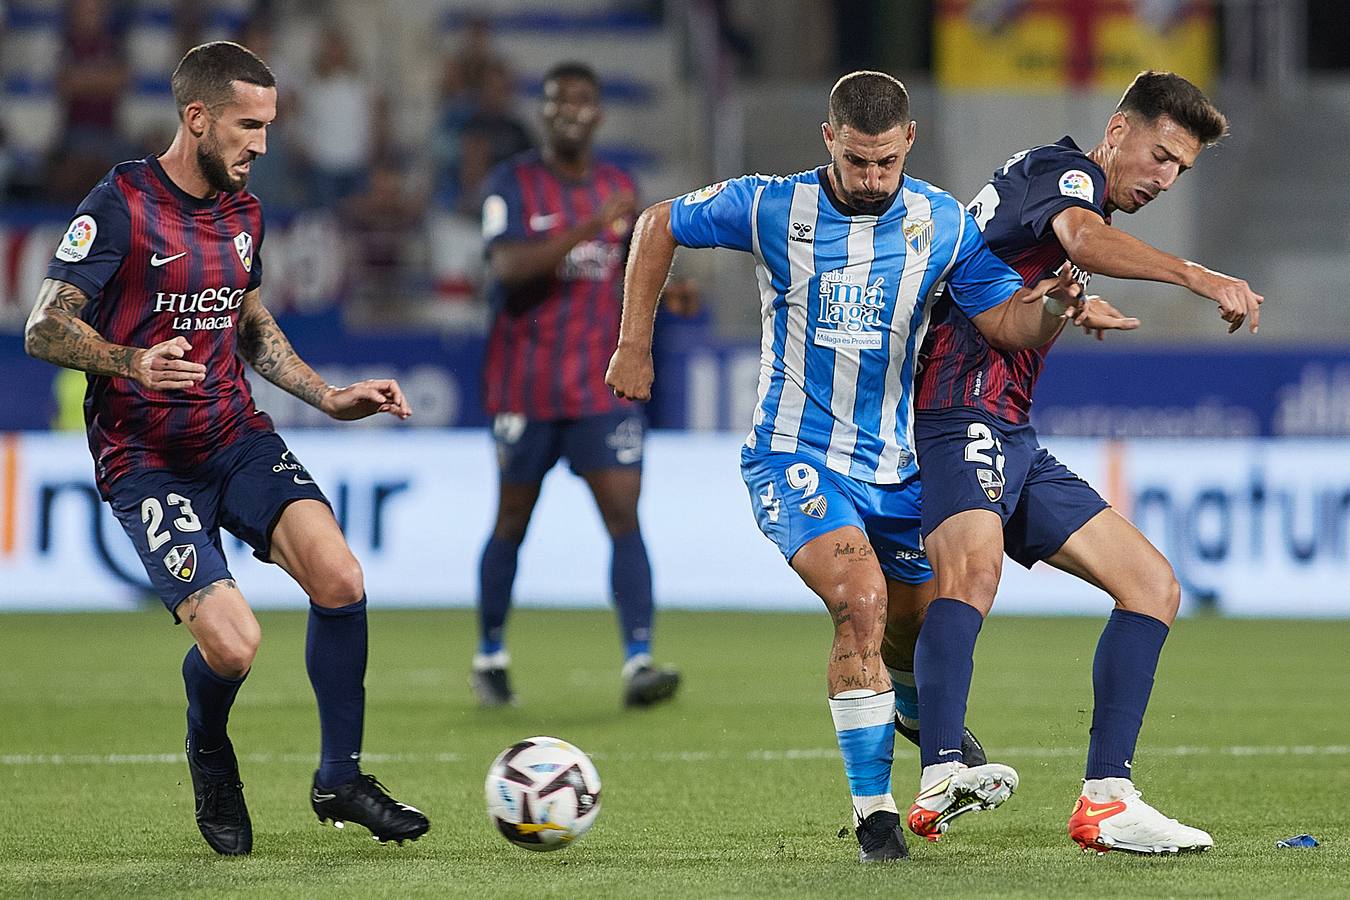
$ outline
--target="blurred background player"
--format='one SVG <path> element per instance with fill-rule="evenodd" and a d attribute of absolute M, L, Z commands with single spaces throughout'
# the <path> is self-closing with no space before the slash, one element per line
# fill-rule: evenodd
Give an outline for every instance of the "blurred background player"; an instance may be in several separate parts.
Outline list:
<path fill-rule="evenodd" d="M 260 626 L 227 567 L 219 531 L 223 527 L 250 545 L 258 558 L 282 566 L 311 598 L 305 662 L 318 704 L 322 742 L 310 803 L 320 819 L 362 823 L 381 841 L 417 839 L 430 827 L 422 812 L 396 801 L 358 765 L 363 730 L 367 627 L 364 579 L 323 494 L 253 402 L 240 357 L 275 385 L 339 420 L 359 419 L 383 412 L 407 419 L 411 411 L 393 380 L 368 380 L 340 389 L 326 384 L 295 352 L 260 299 L 262 216 L 259 200 L 244 190 L 254 161 L 266 152 L 266 129 L 276 115 L 274 75 L 258 57 L 238 44 L 217 41 L 189 50 L 171 76 L 181 122 L 172 145 L 161 156 L 119 164 L 89 193 L 55 252 L 25 334 L 30 355 L 89 374 L 85 410 L 98 487 L 136 547 L 151 582 L 176 622 L 184 622 L 195 640 L 181 667 L 188 701 L 186 750 L 201 835 L 221 855 L 248 854 L 252 847 L 252 830 L 234 748 L 227 734 L 228 713 L 259 649 Z"/>
<path fill-rule="evenodd" d="M 1010 349 L 1039 346 L 1060 326 L 1038 301 L 1061 281 L 1049 280 L 1028 292 L 1017 275 L 989 252 L 969 214 L 948 194 L 903 173 L 916 134 L 904 85 L 887 74 L 863 71 L 846 75 L 833 86 L 822 132 L 831 164 L 787 177 L 743 176 L 649 207 L 638 221 L 626 278 L 622 329 L 606 380 L 618 396 L 646 401 L 653 381 L 652 333 L 657 301 L 677 246 L 722 247 L 755 253 L 764 314 L 759 401 L 740 464 L 760 528 L 828 609 L 835 626 L 827 677 L 828 700 L 849 781 L 861 862 L 888 861 L 908 856 L 890 787 L 897 704 L 890 669 L 910 668 L 894 654 L 911 648 L 933 588 L 919 535 L 919 480 L 911 433 L 913 369 L 935 286 L 945 278 L 960 305 L 992 343 Z M 963 803 L 997 806 L 1016 788 L 1014 771 L 991 764 L 966 769 L 956 788 Z M 909 631 L 910 641 L 892 640 L 892 658 L 882 661 L 882 638 L 889 617 L 893 630 Z"/>
<path fill-rule="evenodd" d="M 1180 589 L 1169 563 L 1140 532 L 1039 444 L 1029 421 L 1032 392 L 1054 339 L 1034 349 L 1011 351 L 993 346 L 950 301 L 938 305 L 919 380 L 915 429 L 924 476 L 923 532 L 938 587 L 917 645 L 923 774 L 909 823 L 913 832 L 935 839 L 961 810 L 943 787 L 964 764 L 959 747 L 978 631 L 995 598 L 1004 552 L 1027 568 L 1042 560 L 1108 592 L 1116 606 L 1098 643 L 1093 671 L 1095 701 L 1083 792 L 1069 823 L 1070 836 L 1086 849 L 1123 849 L 1146 853 L 1210 847 L 1210 835 L 1165 817 L 1141 799 L 1129 772 L 1162 645 L 1179 607 Z M 1256 332 L 1262 299 L 1242 281 L 1165 253 L 1108 224 L 1114 212 L 1134 213 L 1170 187 L 1227 129 L 1226 119 L 1191 82 L 1170 73 L 1144 72 L 1129 86 L 1098 144 L 1085 154 L 1070 137 L 1018 153 L 999 169 L 969 207 L 990 248 L 1032 284 L 1068 262 L 1085 286 L 1090 273 L 1178 284 L 1216 302 L 1231 332 L 1248 319 Z M 1139 324 L 1093 298 L 1077 320 L 1091 329 L 1132 328 Z"/>
<path fill-rule="evenodd" d="M 625 170 L 592 156 L 594 134 L 602 120 L 599 80 L 590 66 L 562 62 L 545 75 L 542 114 L 544 146 L 506 161 L 489 176 L 483 208 L 483 232 L 491 267 L 494 320 L 489 338 L 484 377 L 486 411 L 492 416 L 499 467 L 499 495 L 496 521 L 481 558 L 479 598 L 480 641 L 469 681 L 485 707 L 514 703 L 504 634 L 520 550 L 545 475 L 563 457 L 589 487 L 613 544 L 610 587 L 623 638 L 623 701 L 627 706 L 647 706 L 671 698 L 680 684 L 677 671 L 653 666 L 650 649 L 653 618 L 652 575 L 637 516 L 646 421 L 639 407 L 611 395 L 604 382 L 605 366 L 618 333 L 623 269 L 635 207 L 634 181 Z"/>

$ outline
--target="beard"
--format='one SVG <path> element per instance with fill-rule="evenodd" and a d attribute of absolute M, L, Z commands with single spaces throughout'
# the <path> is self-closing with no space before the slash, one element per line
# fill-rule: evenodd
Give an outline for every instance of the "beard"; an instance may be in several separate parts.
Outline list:
<path fill-rule="evenodd" d="M 212 190 L 229 193 L 235 193 L 244 189 L 248 180 L 247 175 L 240 177 L 231 176 L 221 153 L 213 132 L 208 130 L 206 137 L 198 146 L 196 156 L 200 170 Z"/>
<path fill-rule="evenodd" d="M 844 186 L 844 181 L 837 162 L 831 162 L 836 188 L 840 198 L 851 208 L 864 215 L 874 215 L 882 213 L 889 205 L 894 195 L 890 194 L 877 199 L 870 199 L 847 190 Z"/>

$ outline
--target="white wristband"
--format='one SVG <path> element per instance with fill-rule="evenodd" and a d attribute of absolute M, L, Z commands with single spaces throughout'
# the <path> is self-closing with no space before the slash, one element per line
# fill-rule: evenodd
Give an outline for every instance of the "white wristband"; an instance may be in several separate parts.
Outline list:
<path fill-rule="evenodd" d="M 1060 299 L 1047 294 L 1043 299 L 1043 305 L 1046 312 L 1051 315 L 1057 317 L 1062 317 L 1068 309 L 1068 306 Z"/>

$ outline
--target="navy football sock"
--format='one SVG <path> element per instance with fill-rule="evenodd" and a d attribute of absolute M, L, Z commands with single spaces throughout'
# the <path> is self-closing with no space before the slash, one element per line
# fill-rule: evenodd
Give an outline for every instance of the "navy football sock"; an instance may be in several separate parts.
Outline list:
<path fill-rule="evenodd" d="M 358 763 L 362 740 L 364 712 L 364 678 L 367 660 L 367 628 L 366 601 L 364 597 L 360 602 L 339 608 L 324 608 L 311 602 L 305 655 L 306 667 L 317 701 L 321 730 L 321 757 L 317 781 L 321 786 L 331 788 L 353 781 L 359 774 Z"/>
<path fill-rule="evenodd" d="M 478 609 L 480 637 L 479 652 L 488 655 L 500 652 L 504 646 L 504 629 L 511 603 L 511 597 L 517 564 L 520 542 L 508 539 L 491 536 L 484 548 L 480 561 Z"/>
<path fill-rule="evenodd" d="M 617 609 L 624 647 L 625 659 L 650 652 L 653 612 L 652 577 L 648 555 L 640 530 L 613 539 L 613 551 L 611 567 L 611 587 Z"/>
<path fill-rule="evenodd" d="M 967 701 L 973 673 L 973 652 L 983 619 L 979 611 L 970 605 L 955 599 L 939 598 L 930 603 L 915 649 L 915 673 L 921 722 L 920 751 L 922 766 L 963 761 L 961 750 Z"/>
<path fill-rule="evenodd" d="M 1162 646 L 1169 632 L 1168 626 L 1152 616 L 1117 608 L 1111 614 L 1097 645 L 1093 666 L 1094 705 L 1085 778 L 1090 779 L 1114 777 L 1131 778 L 1130 769 Z"/>
<path fill-rule="evenodd" d="M 202 656 L 198 646 L 194 643 L 184 658 L 182 669 L 188 704 L 187 714 L 188 728 L 187 752 L 196 754 L 196 764 L 210 774 L 227 775 L 234 765 L 234 754 L 227 735 L 227 723 L 230 710 L 239 689 L 247 675 L 234 679 L 223 676 L 211 669 Z"/>

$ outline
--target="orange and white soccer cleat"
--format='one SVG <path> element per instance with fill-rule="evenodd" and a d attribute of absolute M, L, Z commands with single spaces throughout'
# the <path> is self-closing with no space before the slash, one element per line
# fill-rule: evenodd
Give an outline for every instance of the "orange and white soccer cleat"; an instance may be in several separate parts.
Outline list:
<path fill-rule="evenodd" d="M 1018 784 L 1018 775 L 1010 766 L 994 763 L 971 767 L 958 763 L 947 763 L 926 767 L 921 780 L 921 789 L 909 811 L 908 826 L 912 833 L 935 842 L 949 827 L 951 820 L 965 813 L 997 808 L 1013 794 Z"/>
<path fill-rule="evenodd" d="M 1140 854 L 1159 854 L 1207 850 L 1213 847 L 1213 840 L 1207 832 L 1181 823 L 1165 816 L 1142 799 L 1140 793 L 1128 778 L 1106 778 L 1085 784 L 1084 793 L 1078 798 L 1068 823 L 1069 836 L 1086 852 L 1104 853 L 1113 849 Z"/>

